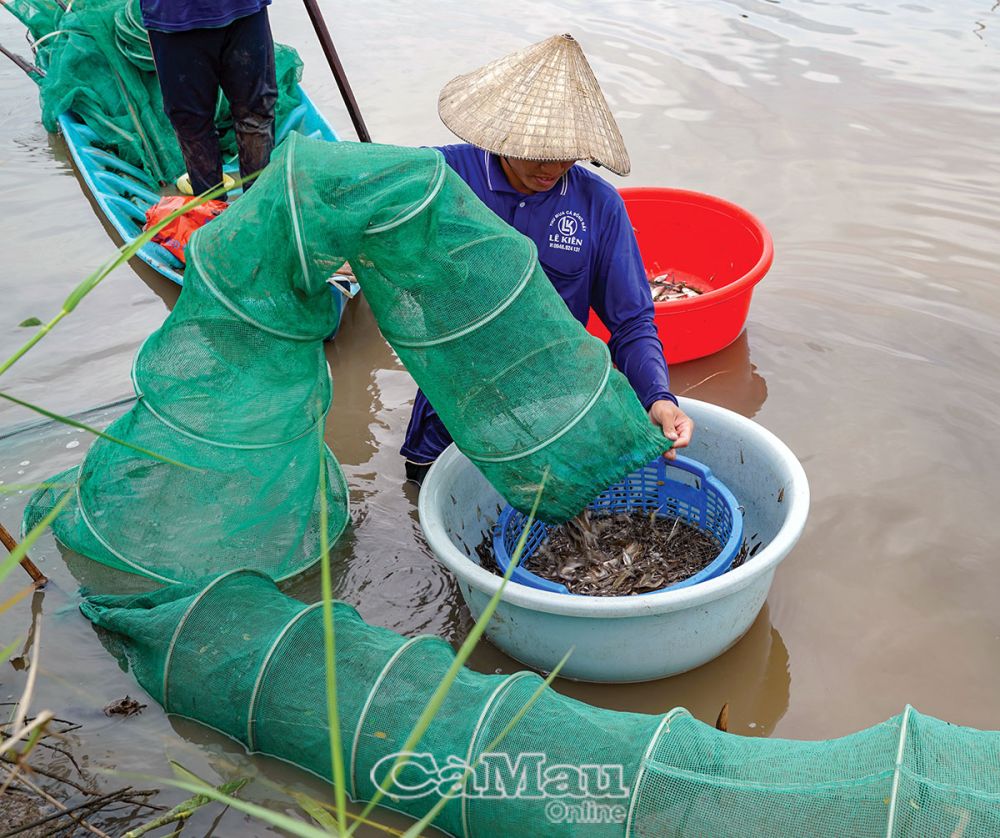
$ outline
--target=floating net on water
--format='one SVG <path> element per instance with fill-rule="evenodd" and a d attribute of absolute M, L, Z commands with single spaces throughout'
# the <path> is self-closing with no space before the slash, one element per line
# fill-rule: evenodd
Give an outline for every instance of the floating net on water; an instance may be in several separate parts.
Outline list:
<path fill-rule="evenodd" d="M 453 795 L 434 824 L 456 836 L 608 836 L 744 838 L 748 836 L 959 836 L 975 838 L 1000 835 L 1000 734 L 953 726 L 907 708 L 902 715 L 843 739 L 809 742 L 742 737 L 716 730 L 679 709 L 660 716 L 600 710 L 546 689 L 500 744 L 487 748 L 532 698 L 542 679 L 533 674 L 487 675 L 463 670 L 405 768 L 391 775 L 388 769 L 454 657 L 449 645 L 436 637 L 407 638 L 363 623 L 350 605 L 334 604 L 340 735 L 350 797 L 369 800 L 380 781 L 390 792 L 385 804 L 419 818 L 458 780 L 463 792 Z M 318 604 L 307 606 L 280 593 L 272 581 L 257 573 L 237 571 L 216 579 L 204 588 L 177 586 L 150 595 L 93 597 L 83 605 L 84 614 L 105 631 L 106 644 L 128 663 L 141 684 L 169 712 L 198 720 L 236 739 L 252 751 L 278 756 L 330 780 L 332 772 L 325 699 L 322 615 Z M 464 781 L 464 766 L 482 764 Z"/>

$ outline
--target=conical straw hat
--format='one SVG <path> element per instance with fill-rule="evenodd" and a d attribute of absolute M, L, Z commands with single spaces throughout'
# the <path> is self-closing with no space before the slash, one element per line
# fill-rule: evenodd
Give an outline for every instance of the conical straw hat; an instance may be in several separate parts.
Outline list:
<path fill-rule="evenodd" d="M 592 70 L 577 41 L 567 34 L 552 37 L 502 58 L 470 73 L 456 77 L 445 86 L 439 98 L 439 115 L 446 126 L 461 139 L 499 155 L 529 160 L 591 160 L 624 177 L 630 170 L 630 162 L 622 137 Z"/>

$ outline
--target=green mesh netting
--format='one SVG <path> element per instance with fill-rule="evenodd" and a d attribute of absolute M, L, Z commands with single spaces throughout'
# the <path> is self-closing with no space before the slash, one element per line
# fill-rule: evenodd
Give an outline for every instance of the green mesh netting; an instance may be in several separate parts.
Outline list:
<path fill-rule="evenodd" d="M 27 26 L 36 46 L 35 63 L 47 73 L 39 82 L 43 123 L 48 130 L 57 131 L 57 118 L 68 110 L 77 114 L 119 158 L 146 171 L 155 182 L 172 183 L 186 168 L 174 133 L 162 108 L 162 100 L 145 31 L 142 27 L 138 0 L 73 0 L 66 12 L 57 0 L 5 0 L 4 5 Z M 298 86 L 303 66 L 294 48 L 275 44 L 275 58 L 279 95 L 276 107 L 276 124 L 280 125 L 301 100 Z M 236 145 L 228 103 L 221 94 L 215 119 L 220 129 L 223 154 L 236 154 Z"/>
<path fill-rule="evenodd" d="M 287 198 L 278 169 L 259 200 L 251 192 L 190 240 L 184 288 L 171 315 L 137 352 L 132 375 L 139 402 L 107 430 L 109 435 L 188 466 L 184 467 L 102 438 L 95 441 L 79 469 L 59 476 L 58 483 L 75 482 L 70 505 L 53 523 L 55 536 L 81 554 L 116 567 L 167 581 L 188 581 L 232 567 L 257 567 L 278 580 L 299 573 L 318 561 L 321 553 L 320 478 L 325 484 L 328 541 L 332 544 L 347 525 L 347 486 L 339 465 L 321 440 L 333 390 L 321 340 L 333 330 L 337 314 L 322 271 L 302 275 L 295 254 L 293 222 L 288 212 L 279 210 Z M 26 526 L 33 526 L 53 505 L 62 489 L 46 489 L 34 496 L 26 511 Z M 260 223 L 277 242 L 272 258 L 247 245 L 238 230 L 251 230 Z"/>
<path fill-rule="evenodd" d="M 625 377 L 613 369 L 608 347 L 590 336 L 572 316 L 539 265 L 535 245 L 512 229 L 481 203 L 440 157 L 425 153 L 413 162 L 412 205 L 373 219 L 352 263 L 383 334 L 436 409 L 458 446 L 514 507 L 529 509 L 543 471 L 548 475 L 539 515 L 549 521 L 563 521 L 582 509 L 600 490 L 661 453 L 669 444 L 650 422 Z M 320 214 L 305 215 L 308 230 Z"/>
<path fill-rule="evenodd" d="M 177 308 L 137 355 L 133 376 L 140 402 L 109 431 L 195 468 L 183 468 L 100 439 L 82 464 L 53 482 L 74 481 L 69 508 L 56 520 L 56 534 L 87 557 L 165 580 L 186 580 L 244 564 L 205 586 L 175 585 L 150 595 L 93 597 L 81 607 L 151 695 L 170 712 L 196 719 L 247 745 L 330 778 L 321 610 L 282 595 L 271 580 L 299 572 L 319 557 L 319 496 L 325 485 L 331 542 L 347 524 L 346 490 L 339 466 L 319 440 L 332 392 L 319 343 L 334 321 L 325 278 L 350 257 L 387 338 L 436 406 L 453 436 L 503 494 L 522 509 L 529 506 L 542 473 L 550 473 L 541 516 L 557 521 L 575 512 L 599 489 L 654 455 L 663 444 L 601 345 L 581 332 L 541 272 L 532 246 L 487 211 L 434 152 L 312 144 L 291 139 L 255 189 L 192 240 L 186 283 Z M 488 676 L 463 670 L 407 766 L 390 776 L 388 766 L 453 658 L 447 643 L 366 626 L 351 607 L 337 602 L 335 615 L 342 750 L 351 797 L 368 799 L 379 782 L 390 788 L 389 805 L 420 817 L 470 764 L 478 767 L 437 818 L 437 826 L 455 835 L 620 836 L 994 836 L 1000 833 L 1000 734 L 951 726 L 912 710 L 853 737 L 820 742 L 751 739 L 720 733 L 679 709 L 660 717 L 600 710 L 546 690 L 498 746 L 489 746 L 525 706 L 541 680 L 536 675 Z M 71 106 L 127 159 L 173 178 L 180 160 L 148 76 L 133 4 L 77 0 L 72 11 L 8 0 L 37 37 L 54 32 L 39 48 L 47 122 Z M 31 526 L 56 502 L 59 489 L 36 494 L 25 516 Z"/>
<path fill-rule="evenodd" d="M 319 440 L 332 392 L 320 344 L 335 318 L 324 280 L 349 257 L 385 334 L 438 409 L 457 442 L 510 501 L 527 509 L 543 473 L 549 473 L 541 517 L 559 521 L 582 507 L 594 493 L 658 452 L 664 444 L 603 349 L 575 323 L 538 267 L 533 247 L 485 209 L 435 152 L 309 143 L 292 136 L 254 189 L 192 239 L 184 290 L 173 314 L 137 355 L 133 377 L 139 401 L 109 432 L 193 467 L 184 468 L 100 439 L 81 465 L 53 482 L 73 481 L 70 506 L 56 519 L 55 533 L 84 556 L 166 580 L 192 580 L 228 567 L 255 566 L 225 574 L 204 587 L 179 584 L 148 595 L 91 598 L 82 608 L 148 691 L 169 711 L 201 721 L 258 751 L 285 759 L 329 779 L 332 775 L 325 708 L 321 611 L 282 595 L 271 580 L 297 573 L 319 558 L 320 494 L 325 485 L 331 542 L 347 524 L 346 491 L 341 470 Z M 390 788 L 389 805 L 420 817 L 470 764 L 483 760 L 436 820 L 452 835 L 622 836 L 992 836 L 1000 834 L 1000 735 L 951 726 L 911 710 L 869 731 L 826 743 L 749 739 L 718 732 L 679 709 L 661 717 L 601 710 L 546 691 L 498 746 L 489 746 L 525 706 L 541 680 L 535 675 L 489 676 L 463 671 L 407 766 L 390 776 L 389 763 L 453 658 L 447 643 L 365 626 L 351 607 L 335 604 L 342 749 L 351 796 L 363 800 L 381 783 Z M 166 149 L 144 156 L 169 130 L 138 129 L 134 114 L 113 114 L 93 100 L 98 78 L 111 98 L 131 71 L 113 56 L 110 74 L 87 45 L 88 39 L 132 54 L 141 47 L 128 9 L 119 4 L 78 0 L 71 15 L 12 0 L 36 34 L 59 31 L 39 52 L 51 76 L 74 51 L 104 69 L 74 71 L 87 86 L 42 88 L 50 118 L 69 106 L 105 129 L 123 157 L 169 167 Z M 60 488 L 35 495 L 25 516 L 31 526 L 57 501 Z M 159 110 L 143 106 L 143 120 Z"/>
<path fill-rule="evenodd" d="M 363 623 L 351 606 L 334 604 L 341 742 L 350 796 L 369 800 L 378 781 L 392 792 L 386 804 L 419 818 L 462 773 L 458 767 L 484 761 L 451 798 L 434 824 L 456 836 L 710 836 L 716 838 L 755 836 L 959 836 L 977 838 L 1000 834 L 1000 734 L 948 725 L 910 709 L 871 729 L 841 739 L 813 742 L 746 738 L 718 731 L 679 709 L 658 717 L 599 709 L 546 690 L 499 745 L 484 751 L 529 700 L 541 680 L 534 674 L 484 675 L 464 669 L 405 769 L 390 776 L 387 768 L 454 657 L 449 645 L 434 637 L 407 638 Z M 167 711 L 201 721 L 259 752 L 283 758 L 328 779 L 332 777 L 325 705 L 321 610 L 282 595 L 270 580 L 255 572 L 236 571 L 217 578 L 203 589 L 179 585 L 151 595 L 92 597 L 81 608 L 102 629 L 109 648 L 130 664 L 138 680 Z"/>
<path fill-rule="evenodd" d="M 293 137 L 282 158 L 289 179 L 303 263 L 318 260 L 325 270 L 345 256 L 349 259 L 382 332 L 435 407 L 456 443 L 509 502 L 523 511 L 530 508 L 543 474 L 548 476 L 538 515 L 548 521 L 564 521 L 584 507 L 597 492 L 664 450 L 668 443 L 650 422 L 624 376 L 614 370 L 605 344 L 591 337 L 572 316 L 538 264 L 534 245 L 489 211 L 435 150 L 345 145 L 339 149 Z"/>
<path fill-rule="evenodd" d="M 191 467 L 186 469 L 102 438 L 93 445 L 78 472 L 60 477 L 77 482 L 72 504 L 54 523 L 55 535 L 78 552 L 108 564 L 168 581 L 188 581 L 233 567 L 255 567 L 280 580 L 303 570 L 320 558 L 319 443 L 332 392 L 321 341 L 335 326 L 335 312 L 325 279 L 349 258 L 384 333 L 437 408 L 457 442 L 505 497 L 522 511 L 530 508 L 543 475 L 548 475 L 539 513 L 547 521 L 562 521 L 582 509 L 597 492 L 661 452 L 666 440 L 649 421 L 623 375 L 612 369 L 608 350 L 574 319 L 538 265 L 533 246 L 486 208 L 434 150 L 323 143 L 293 135 L 282 145 L 254 188 L 189 240 L 184 288 L 173 313 L 139 350 L 132 372 L 139 403 L 108 429 L 108 434 Z M 330 543 L 347 524 L 346 486 L 339 467 L 328 450 L 325 461 Z M 44 490 L 30 502 L 25 519 L 30 528 L 56 501 L 57 490 Z"/>

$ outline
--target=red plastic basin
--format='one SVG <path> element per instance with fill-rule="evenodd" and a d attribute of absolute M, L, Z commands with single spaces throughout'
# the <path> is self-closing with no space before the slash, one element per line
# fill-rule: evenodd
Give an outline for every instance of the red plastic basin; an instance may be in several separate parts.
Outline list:
<path fill-rule="evenodd" d="M 753 290 L 773 263 L 773 244 L 769 232 L 755 216 L 738 206 L 715 196 L 686 190 L 638 187 L 619 190 L 634 228 L 646 272 L 650 278 L 669 273 L 673 282 L 683 281 L 703 294 L 685 299 L 654 302 L 656 325 L 667 363 L 678 363 L 712 354 L 731 344 L 744 330 Z M 606 342 L 610 335 L 592 310 L 586 329 Z"/>

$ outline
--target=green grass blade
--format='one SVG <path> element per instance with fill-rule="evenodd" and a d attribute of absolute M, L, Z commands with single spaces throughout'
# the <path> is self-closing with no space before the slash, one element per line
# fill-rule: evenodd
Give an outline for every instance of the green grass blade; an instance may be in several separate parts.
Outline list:
<path fill-rule="evenodd" d="M 491 753 L 502 742 L 555 679 L 572 653 L 572 647 L 563 657 L 549 674 L 496 737 L 484 748 L 482 753 Z M 423 830 L 429 826 L 448 802 L 450 798 L 442 794 L 437 803 L 415 824 L 406 831 L 401 838 L 419 838 Z M 460 790 L 481 760 L 481 754 L 472 765 L 466 767 L 460 780 L 457 780 L 452 790 L 456 792 Z"/>
<path fill-rule="evenodd" d="M 498 588 L 473 626 L 439 685 L 427 703 L 405 743 L 399 749 L 400 754 L 385 776 L 395 776 L 402 763 L 407 759 L 406 754 L 414 749 L 440 709 L 455 679 L 476 646 L 499 603 L 512 572 L 518 564 L 543 493 L 548 474 L 548 468 L 543 474 L 530 514 L 526 521 L 512 558 Z M 362 812 L 360 817 L 366 817 L 385 795 L 386 791 L 379 787 Z M 347 833 L 351 836 L 357 827 L 356 822 Z"/>
<path fill-rule="evenodd" d="M 20 759 L 27 759 L 35 747 L 43 736 L 47 735 L 47 731 L 44 725 L 35 729 L 26 743 L 23 749 L 19 754 Z"/>
<path fill-rule="evenodd" d="M 38 524 L 32 528 L 4 561 L 0 563 L 0 583 L 27 554 L 34 544 L 42 534 L 51 524 L 73 496 L 68 490 L 63 496 Z"/>
<path fill-rule="evenodd" d="M 337 836 L 339 828 L 333 814 L 336 810 L 334 806 L 315 799 L 304 793 L 279 789 L 294 798 L 303 810 L 323 826 L 330 830 L 330 834 Z M 394 836 L 402 836 L 403 832 L 397 828 L 368 819 L 360 819 L 363 824 L 386 834 Z M 358 816 L 348 811 L 347 817 L 358 821 Z"/>
<path fill-rule="evenodd" d="M 12 494 L 16 492 L 29 491 L 35 491 L 39 489 L 62 489 L 71 488 L 76 484 L 70 483 L 64 483 L 42 482 L 43 483 L 20 484 L 6 484 L 0 485 L 0 495 L 5 494 Z"/>
<path fill-rule="evenodd" d="M 117 268 L 129 260 L 158 233 L 174 220 L 192 209 L 224 194 L 227 190 L 221 185 L 198 197 L 171 213 L 151 228 L 120 248 L 115 256 L 91 274 L 72 290 L 64 301 L 61 311 L 51 320 L 40 327 L 36 333 L 10 357 L 0 365 L 0 376 L 4 373 L 50 332 L 61 320 L 75 309 L 79 302 Z M 236 181 L 239 186 L 243 181 Z"/>
<path fill-rule="evenodd" d="M 324 437 L 325 422 L 318 424 L 319 448 L 319 486 L 321 565 L 321 589 L 324 638 L 327 711 L 333 780 L 339 834 L 347 834 L 346 805 L 346 773 L 343 761 L 337 694 L 336 667 L 336 642 L 334 629 L 332 584 L 329 551 L 327 487 L 326 452 Z"/>
<path fill-rule="evenodd" d="M 320 826 L 327 830 L 332 834 L 336 834 L 342 831 L 338 822 L 329 811 L 311 798 L 304 794 L 296 792 L 291 792 L 291 795 L 303 811 L 316 821 Z"/>
<path fill-rule="evenodd" d="M 31 584 L 10 596 L 0 604 L 0 614 L 2 614 L 32 593 L 36 590 L 35 586 Z"/>
<path fill-rule="evenodd" d="M 181 826 L 174 835 L 182 829 L 185 822 L 199 809 L 214 801 L 199 792 L 161 815 L 146 823 L 125 833 L 121 838 L 138 838 L 162 827 L 176 823 L 181 823 Z M 248 777 L 219 786 L 218 790 L 226 794 L 234 794 L 250 781 Z"/>
<path fill-rule="evenodd" d="M 527 701 L 494 739 L 485 747 L 485 752 L 490 752 L 501 743 L 555 679 L 573 652 L 576 647 L 571 647 L 556 666 L 536 689 Z"/>
<path fill-rule="evenodd" d="M 146 781 L 160 783 L 215 800 L 254 817 L 270 825 L 281 829 L 300 838 L 330 838 L 330 833 L 283 814 L 229 795 L 202 781 L 195 782 L 188 780 L 172 779 L 128 772 L 113 772 L 120 776 L 132 777 Z"/>
<path fill-rule="evenodd" d="M 16 639 L 2 650 L 0 650 L 0 662 L 6 663 L 10 658 L 12 654 L 20 644 L 22 642 L 23 638 Z"/>
<path fill-rule="evenodd" d="M 207 786 L 213 785 L 203 778 L 173 759 L 168 759 L 171 769 L 178 778 L 184 781 L 203 784 Z"/>
<path fill-rule="evenodd" d="M 277 793 L 291 797 L 297 801 L 304 810 L 310 807 L 317 807 L 325 812 L 328 817 L 332 818 L 336 813 L 335 803 L 328 799 L 319 799 L 304 792 L 294 791 L 287 786 L 274 781 L 263 775 L 257 775 L 255 779 L 255 783 Z M 368 826 L 390 835 L 399 836 L 403 835 L 403 830 L 369 819 L 362 819 L 363 825 Z M 347 809 L 346 816 L 349 820 L 357 820 L 359 816 Z M 335 819 L 331 834 L 337 834 Z"/>
<path fill-rule="evenodd" d="M 200 469 L 162 455 L 107 434 L 95 428 L 68 417 L 50 411 L 37 405 L 25 401 L 0 390 L 0 397 L 60 423 L 84 430 L 108 441 L 124 446 L 144 455 L 168 464 L 195 471 L 202 471 Z"/>

